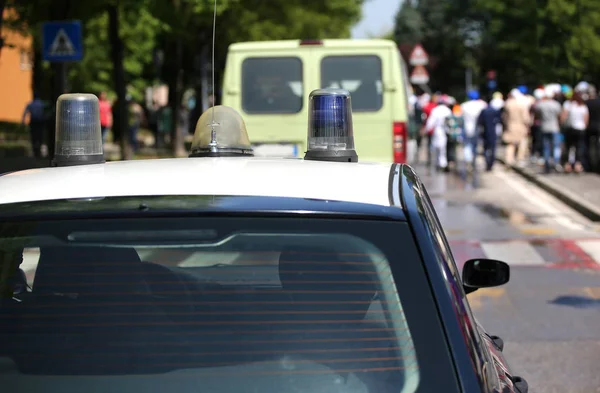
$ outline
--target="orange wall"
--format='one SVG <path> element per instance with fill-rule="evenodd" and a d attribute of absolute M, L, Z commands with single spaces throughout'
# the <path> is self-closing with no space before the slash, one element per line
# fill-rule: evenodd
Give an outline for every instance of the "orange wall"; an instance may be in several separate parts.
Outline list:
<path fill-rule="evenodd" d="M 33 57 L 31 37 L 25 37 L 13 31 L 3 28 L 1 33 L 5 40 L 5 46 L 1 49 L 0 56 L 0 121 L 20 122 L 22 114 L 26 105 L 32 98 L 32 63 Z"/>

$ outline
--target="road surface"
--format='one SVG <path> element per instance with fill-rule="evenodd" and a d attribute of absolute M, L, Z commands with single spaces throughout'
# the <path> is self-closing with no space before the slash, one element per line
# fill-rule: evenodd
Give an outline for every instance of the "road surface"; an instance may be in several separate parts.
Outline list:
<path fill-rule="evenodd" d="M 490 332 L 503 338 L 505 342 L 505 352 L 510 363 L 529 383 L 531 393 L 600 393 L 600 226 L 583 218 L 555 199 L 524 180 L 518 175 L 499 166 L 492 172 L 470 175 L 463 172 L 447 174 L 432 172 L 417 166 L 419 173 L 427 188 L 449 237 L 458 264 L 470 258 L 485 257 L 503 260 L 513 265 L 511 280 L 506 286 L 479 291 L 468 295 L 475 315 Z"/>

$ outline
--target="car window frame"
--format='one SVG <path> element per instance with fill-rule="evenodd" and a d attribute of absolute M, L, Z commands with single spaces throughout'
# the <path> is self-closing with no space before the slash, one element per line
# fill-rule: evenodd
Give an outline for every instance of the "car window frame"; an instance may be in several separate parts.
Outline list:
<path fill-rule="evenodd" d="M 422 187 L 422 197 L 424 201 L 425 217 L 429 222 L 432 230 L 435 234 L 433 238 L 437 240 L 437 249 L 446 277 L 447 288 L 452 297 L 456 306 L 457 315 L 461 321 L 461 329 L 466 329 L 465 341 L 468 347 L 468 351 L 476 370 L 481 384 L 485 386 L 491 386 L 493 379 L 492 374 L 494 370 L 493 364 L 488 346 L 484 341 L 479 325 L 474 316 L 472 310 L 462 283 L 462 279 L 446 235 L 433 204 L 425 187 Z M 457 307 L 460 303 L 463 307 Z"/>
<path fill-rule="evenodd" d="M 384 70 L 384 62 L 381 56 L 377 54 L 342 55 L 335 54 L 333 55 L 327 55 L 322 57 L 319 62 L 319 83 L 321 87 L 324 87 L 324 81 L 323 77 L 324 73 L 324 61 L 331 58 L 345 58 L 349 59 L 366 58 L 374 58 L 378 60 L 379 66 L 379 74 L 382 88 L 381 97 L 381 103 L 377 108 L 373 109 L 364 109 L 356 108 L 353 104 L 352 111 L 358 113 L 377 113 L 381 111 L 385 106 L 386 102 L 385 95 L 385 89 L 383 88 Z"/>
<path fill-rule="evenodd" d="M 260 56 L 248 56 L 242 60 L 240 68 L 241 80 L 240 86 L 241 90 L 240 98 L 242 111 L 247 114 L 252 115 L 295 115 L 300 113 L 304 110 L 305 92 L 304 67 L 304 63 L 301 57 L 297 56 L 270 56 L 266 57 Z M 302 85 L 302 94 L 300 98 L 300 105 L 297 111 L 258 111 L 248 110 L 246 106 L 244 83 L 244 66 L 248 61 L 261 60 L 265 61 L 282 60 L 282 59 L 293 60 L 298 62 L 300 66 L 300 78 Z"/>
<path fill-rule="evenodd" d="M 395 170 L 401 177 L 399 188 L 403 209 L 416 239 L 429 279 L 431 289 L 435 296 L 439 315 L 444 326 L 447 342 L 453 357 L 456 373 L 463 391 L 487 391 L 481 373 L 488 370 L 488 366 L 483 370 L 474 363 L 470 354 L 468 346 L 465 341 L 465 333 L 456 314 L 456 303 L 452 298 L 446 277 L 450 273 L 439 260 L 441 253 L 439 241 L 434 238 L 432 227 L 436 221 L 426 216 L 425 198 L 423 198 L 424 186 L 413 168 L 404 164 L 396 164 Z"/>

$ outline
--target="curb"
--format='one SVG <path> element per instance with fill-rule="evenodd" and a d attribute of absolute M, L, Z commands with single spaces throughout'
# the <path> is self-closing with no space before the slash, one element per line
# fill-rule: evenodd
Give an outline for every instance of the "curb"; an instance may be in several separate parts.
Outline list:
<path fill-rule="evenodd" d="M 530 182 L 534 184 L 555 197 L 576 211 L 592 221 L 596 222 L 600 222 L 600 206 L 595 206 L 591 203 L 578 197 L 577 195 L 572 192 L 560 188 L 548 181 L 536 175 L 530 173 L 525 169 L 512 165 L 507 165 L 503 159 L 497 158 L 496 161 L 511 169 Z"/>

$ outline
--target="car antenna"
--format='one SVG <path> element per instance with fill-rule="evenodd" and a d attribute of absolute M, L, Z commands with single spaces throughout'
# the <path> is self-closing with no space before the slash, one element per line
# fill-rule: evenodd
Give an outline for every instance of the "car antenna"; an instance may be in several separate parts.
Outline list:
<path fill-rule="evenodd" d="M 211 119 L 211 140 L 209 145 L 212 149 L 216 149 L 217 145 L 216 136 L 216 131 L 215 127 L 220 125 L 215 122 L 215 106 L 216 102 L 215 87 L 215 53 L 216 31 L 217 4 L 217 0 L 214 0 L 213 24 L 212 41 L 212 54 L 211 58 L 212 84 L 212 106 L 211 110 L 212 114 Z"/>

